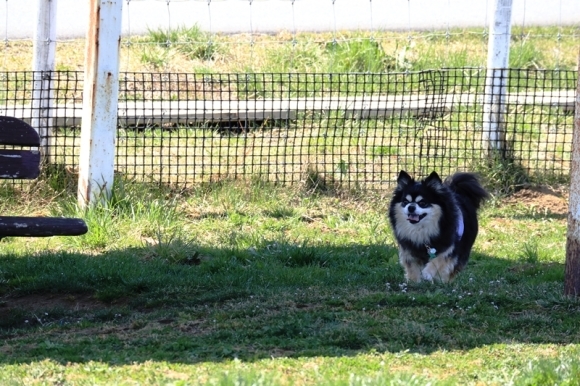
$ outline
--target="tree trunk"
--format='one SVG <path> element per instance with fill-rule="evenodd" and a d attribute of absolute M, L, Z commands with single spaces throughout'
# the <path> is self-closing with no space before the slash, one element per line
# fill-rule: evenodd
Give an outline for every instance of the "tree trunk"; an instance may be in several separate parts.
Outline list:
<path fill-rule="evenodd" d="M 564 294 L 577 297 L 580 296 L 580 51 L 579 53 L 579 71 L 575 104 L 575 113 L 572 149 L 571 176 L 567 237 L 566 250 L 565 283 L 564 288 Z"/>

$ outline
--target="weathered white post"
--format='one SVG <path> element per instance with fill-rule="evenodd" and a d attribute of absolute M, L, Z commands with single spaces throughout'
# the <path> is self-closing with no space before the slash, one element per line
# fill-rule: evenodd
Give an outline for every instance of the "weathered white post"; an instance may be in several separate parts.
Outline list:
<path fill-rule="evenodd" d="M 37 0 L 37 7 L 36 22 L 33 49 L 33 81 L 32 104 L 32 113 L 31 126 L 35 128 L 39 134 L 40 138 L 40 148 L 44 157 L 49 155 L 52 132 L 53 81 L 52 77 L 55 67 L 56 31 L 56 18 L 57 0 Z"/>
<path fill-rule="evenodd" d="M 565 281 L 564 290 L 565 294 L 576 297 L 580 296 L 580 61 L 577 69 L 579 74 L 578 78 L 575 105 L 575 114 L 573 135 L 571 168 L 570 172 L 571 176 L 571 182 L 569 202 L 568 224 L 566 250 Z"/>
<path fill-rule="evenodd" d="M 79 166 L 78 201 L 81 208 L 99 201 L 105 200 L 110 196 L 114 175 L 115 142 L 116 138 L 119 77 L 119 56 L 121 32 L 122 10 L 122 0 L 90 0 L 89 19 L 86 48 L 82 122 Z"/>
<path fill-rule="evenodd" d="M 488 43 L 487 70 L 483 109 L 483 140 L 484 148 L 488 149 L 488 154 L 492 156 L 498 155 L 503 158 L 506 151 L 505 124 L 504 120 L 506 109 L 506 100 L 509 62 L 509 52 L 511 32 L 511 22 L 512 0 L 494 0 L 493 18 L 490 22 L 490 31 Z"/>

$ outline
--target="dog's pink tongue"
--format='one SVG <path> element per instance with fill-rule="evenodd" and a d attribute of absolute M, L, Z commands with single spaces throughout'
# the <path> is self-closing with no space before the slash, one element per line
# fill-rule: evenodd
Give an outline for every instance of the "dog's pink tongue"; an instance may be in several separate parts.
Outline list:
<path fill-rule="evenodd" d="M 408 220 L 412 222 L 418 222 L 420 218 L 419 219 L 419 215 L 415 214 L 409 214 L 408 216 Z"/>

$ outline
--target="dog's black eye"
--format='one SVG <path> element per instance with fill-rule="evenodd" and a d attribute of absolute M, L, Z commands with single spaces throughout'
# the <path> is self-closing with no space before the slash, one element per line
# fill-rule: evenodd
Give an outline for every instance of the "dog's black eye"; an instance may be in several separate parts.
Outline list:
<path fill-rule="evenodd" d="M 407 206 L 409 203 L 409 201 L 407 200 L 403 200 L 402 203 L 403 206 Z"/>
<path fill-rule="evenodd" d="M 428 205 L 428 203 L 424 201 L 421 201 L 417 204 L 422 208 L 426 208 Z"/>

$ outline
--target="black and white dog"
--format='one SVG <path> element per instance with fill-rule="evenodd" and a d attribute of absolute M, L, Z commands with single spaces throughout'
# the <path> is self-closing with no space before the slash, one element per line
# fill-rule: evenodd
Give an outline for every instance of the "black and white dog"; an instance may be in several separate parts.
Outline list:
<path fill-rule="evenodd" d="M 476 175 L 471 173 L 455 173 L 443 182 L 437 173 L 433 172 L 422 181 L 415 181 L 406 171 L 401 171 L 397 180 L 398 184 L 394 192 L 389 209 L 389 217 L 399 248 L 399 260 L 405 271 L 407 280 L 417 282 L 422 280 L 448 282 L 466 265 L 478 232 L 477 212 L 482 202 L 490 196 L 479 182 Z"/>

